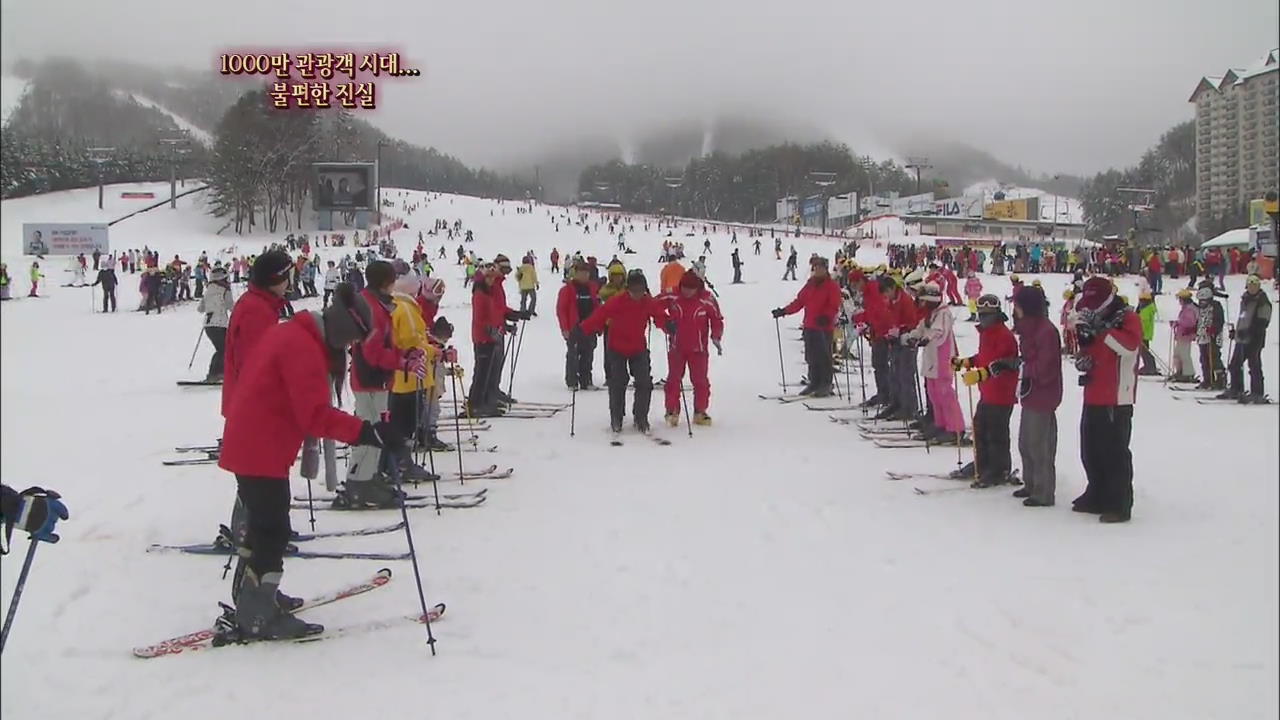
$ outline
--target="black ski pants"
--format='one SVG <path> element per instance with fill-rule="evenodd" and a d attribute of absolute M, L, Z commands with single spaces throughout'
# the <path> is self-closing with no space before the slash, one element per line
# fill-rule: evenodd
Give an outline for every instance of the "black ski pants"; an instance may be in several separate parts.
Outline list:
<path fill-rule="evenodd" d="M 471 383 L 468 395 L 469 405 L 473 413 L 482 410 L 490 410 L 496 403 L 496 397 L 491 396 L 490 389 L 493 385 L 491 381 L 491 370 L 497 342 L 474 344 L 474 353 L 475 361 Z"/>
<path fill-rule="evenodd" d="M 815 390 L 822 389 L 827 390 L 831 389 L 833 377 L 833 358 L 831 348 L 833 333 L 819 329 L 803 329 L 802 334 L 804 345 L 805 360 L 808 366 L 808 385 Z"/>
<path fill-rule="evenodd" d="M 418 426 L 418 416 L 422 406 L 419 393 L 414 391 L 405 393 L 388 393 L 388 409 L 391 423 L 407 440 L 415 439 Z"/>
<path fill-rule="evenodd" d="M 154 307 L 158 314 L 162 312 L 161 307 L 161 291 L 159 287 L 155 287 L 148 293 L 144 307 L 144 314 L 149 315 L 152 308 Z"/>
<path fill-rule="evenodd" d="M 1230 379 L 1230 386 L 1233 391 L 1243 394 L 1243 367 L 1247 360 L 1249 368 L 1250 384 L 1249 392 L 1260 396 L 1264 393 L 1261 354 L 1263 346 L 1261 342 L 1238 343 L 1233 350 L 1231 359 L 1227 369 Z"/>
<path fill-rule="evenodd" d="M 103 289 L 102 313 L 108 312 L 108 304 L 110 307 L 110 311 L 114 312 L 117 308 L 116 295 L 114 286 L 108 287 L 104 284 Z"/>
<path fill-rule="evenodd" d="M 1002 481 L 1011 473 L 1010 422 L 1013 406 L 994 405 L 979 401 L 973 419 L 973 431 L 977 469 L 982 479 Z"/>
<path fill-rule="evenodd" d="M 592 384 L 592 377 L 593 363 L 597 340 L 595 334 L 584 334 L 575 341 L 575 337 L 572 333 L 566 341 L 566 352 L 565 381 L 567 386 L 572 387 L 584 388 Z"/>
<path fill-rule="evenodd" d="M 625 412 L 626 391 L 631 378 L 635 379 L 635 391 L 632 414 L 634 419 L 647 424 L 653 386 L 650 355 L 649 350 L 644 350 L 629 356 L 615 352 L 609 352 L 606 360 L 611 366 L 607 381 L 608 387 L 611 423 L 615 426 L 621 426 Z"/>
<path fill-rule="evenodd" d="M 290 504 L 290 486 L 287 478 L 273 478 L 237 475 L 238 496 L 247 517 L 247 533 L 245 544 L 250 553 L 247 564 L 259 578 L 270 572 L 282 572 L 283 556 L 291 536 L 291 528 L 289 516 Z"/>
<path fill-rule="evenodd" d="M 1097 406 L 1085 405 L 1082 412 L 1080 430 L 1082 459 L 1087 481 L 1086 491 L 1074 502 L 1103 513 L 1115 513 L 1128 517 L 1133 504 L 1133 467 L 1130 441 L 1132 428 L 1133 406 Z"/>
<path fill-rule="evenodd" d="M 208 372 L 208 377 L 221 376 L 224 371 L 224 353 L 227 328 L 215 326 L 205 326 L 204 331 L 214 348 L 214 353 L 210 360 Z"/>
<path fill-rule="evenodd" d="M 742 284 L 741 266 L 739 265 L 733 268 L 733 277 L 732 284 Z"/>
<path fill-rule="evenodd" d="M 892 390 L 889 355 L 889 349 L 887 341 L 883 339 L 875 339 L 870 341 L 871 347 L 871 359 L 874 381 L 876 388 L 876 396 L 885 404 L 889 404 L 895 396 Z"/>

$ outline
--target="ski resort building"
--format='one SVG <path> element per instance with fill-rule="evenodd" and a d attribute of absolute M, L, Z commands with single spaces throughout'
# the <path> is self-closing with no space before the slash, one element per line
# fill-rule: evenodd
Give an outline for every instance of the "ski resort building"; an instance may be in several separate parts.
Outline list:
<path fill-rule="evenodd" d="M 1196 106 L 1196 194 L 1197 212 L 1202 216 L 1223 214 L 1234 210 L 1280 186 L 1280 173 L 1277 150 L 1280 98 L 1280 49 L 1274 49 L 1250 67 L 1228 69 L 1223 75 L 1202 77 L 1188 100 Z"/>

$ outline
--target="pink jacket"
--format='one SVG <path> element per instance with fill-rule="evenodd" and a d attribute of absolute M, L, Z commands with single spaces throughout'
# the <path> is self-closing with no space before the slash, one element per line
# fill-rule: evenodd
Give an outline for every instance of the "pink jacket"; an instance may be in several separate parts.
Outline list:
<path fill-rule="evenodd" d="M 982 295 L 983 286 L 979 278 L 975 276 L 967 279 L 965 283 L 965 293 L 966 297 L 972 300 L 975 300 Z"/>
<path fill-rule="evenodd" d="M 1178 340 L 1187 340 L 1194 339 L 1196 333 L 1198 318 L 1198 311 L 1194 303 L 1184 303 L 1175 322 L 1175 338 Z"/>

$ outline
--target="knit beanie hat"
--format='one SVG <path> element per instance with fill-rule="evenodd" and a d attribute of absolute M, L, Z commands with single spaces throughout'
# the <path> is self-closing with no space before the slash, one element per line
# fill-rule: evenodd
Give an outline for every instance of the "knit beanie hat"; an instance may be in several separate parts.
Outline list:
<path fill-rule="evenodd" d="M 257 257 L 250 270 L 249 279 L 252 284 L 264 289 L 280 283 L 288 279 L 292 265 L 292 261 L 286 252 L 278 250 L 270 250 Z"/>

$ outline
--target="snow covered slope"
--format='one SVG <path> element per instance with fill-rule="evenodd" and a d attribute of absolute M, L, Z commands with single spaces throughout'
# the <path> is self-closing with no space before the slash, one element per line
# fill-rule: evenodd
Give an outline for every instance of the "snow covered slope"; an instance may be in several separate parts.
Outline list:
<path fill-rule="evenodd" d="M 155 101 L 140 95 L 132 93 L 126 95 L 139 104 L 159 111 L 169 116 L 179 128 L 187 131 L 194 140 L 206 146 L 212 146 L 214 139 L 210 133 L 202 129 Z M 127 94 L 117 90 L 117 93 L 123 96 Z"/>
<path fill-rule="evenodd" d="M 173 380 L 202 375 L 210 353 L 204 341 L 190 372 L 183 366 L 200 334 L 200 317 L 190 305 L 149 317 L 136 313 L 136 276 L 125 276 L 119 314 L 91 314 L 92 290 L 52 287 L 48 298 L 0 304 L 0 470 L 7 485 L 56 487 L 72 509 L 59 543 L 38 552 L 0 675 L 0 713 L 7 717 L 227 720 L 252 707 L 292 717 L 587 718 L 932 718 L 998 720 L 1270 718 L 1277 714 L 1277 411 L 1272 407 L 1199 406 L 1154 383 L 1141 382 L 1133 434 L 1136 502 L 1133 523 L 1107 527 L 1068 508 L 1084 484 L 1077 439 L 1081 397 L 1069 364 L 1059 424 L 1058 507 L 1027 510 L 1004 489 L 919 495 L 911 490 L 959 487 L 950 481 L 886 482 L 885 469 L 950 471 L 959 459 L 953 449 L 880 449 L 820 413 L 755 397 L 779 391 L 778 346 L 769 310 L 790 300 L 801 284 L 783 281 L 767 236 L 760 257 L 740 233 L 747 284 L 730 285 L 729 239 L 715 234 L 709 269 L 727 319 L 723 357 L 711 358 L 713 428 L 659 429 L 674 444 L 664 449 L 631 434 L 620 449 L 607 445 L 605 393 L 579 394 L 573 439 L 568 410 L 548 420 L 495 420 L 484 441 L 501 447 L 496 456 L 463 456 L 468 467 L 492 462 L 517 468 L 512 479 L 467 484 L 491 488 L 483 508 L 448 512 L 410 511 L 429 601 L 447 601 L 449 613 L 435 628 L 440 656 L 431 659 L 417 625 L 308 645 L 259 645 L 142 661 L 129 648 L 205 627 L 229 597 L 219 558 L 146 554 L 147 544 L 209 541 L 231 507 L 234 479 L 212 466 L 162 468 L 175 445 L 210 443 L 221 434 L 217 391 L 180 391 Z M 538 317 L 527 325 L 513 390 L 520 400 L 568 402 L 548 251 L 613 254 L 607 233 L 551 224 L 556 207 L 518 215 L 514 204 L 407 193 L 424 204 L 398 235 L 403 252 L 435 218 L 462 219 L 481 257 L 535 250 L 542 279 Z M 208 218 L 165 208 L 119 225 L 120 244 L 192 254 L 227 244 Z M 310 613 L 315 621 L 336 625 L 414 612 L 417 602 L 410 566 L 399 561 L 389 588 Z M 284 589 L 304 595 L 364 576 L 388 563 L 287 559 Z M 460 268 L 447 259 L 436 268 L 450 283 L 442 311 L 465 334 L 470 314 Z M 627 262 L 657 279 L 660 232 L 636 225 Z M 402 551 L 402 535 L 311 542 L 321 550 Z M 793 383 L 803 372 L 797 317 L 781 322 L 785 375 Z M 6 249 L 11 227 L 50 214 L 38 197 L 2 204 Z M 384 524 L 398 513 L 316 514 L 319 531 Z M 1165 355 L 1175 299 L 1162 295 L 1154 350 Z M 0 580 L 6 606 L 26 542 L 18 539 Z M 1278 395 L 1275 327 L 1264 350 L 1270 394 Z M 1043 277 L 1056 318 L 1065 276 Z M 835 246 L 809 237 L 794 241 L 802 256 Z M 959 322 L 961 353 L 975 349 L 974 326 Z M 1007 280 L 983 276 L 988 292 L 1008 294 Z M 459 349 L 469 372 L 472 347 L 460 336 Z M 457 456 L 443 455 L 436 465 L 456 469 Z M 294 528 L 308 527 L 306 512 L 294 512 Z M 19 295 L 27 286 L 10 256 Z"/>
<path fill-rule="evenodd" d="M 1065 223 L 1083 223 L 1083 211 L 1078 199 L 1066 196 L 1061 196 L 1035 188 L 1017 187 L 1007 187 L 994 180 L 989 180 L 971 185 L 965 189 L 964 195 L 985 194 L 989 202 L 996 191 L 1003 190 L 1008 200 L 1033 197 L 1039 197 L 1041 218 L 1048 222 L 1053 220 L 1056 199 L 1058 222 Z"/>

